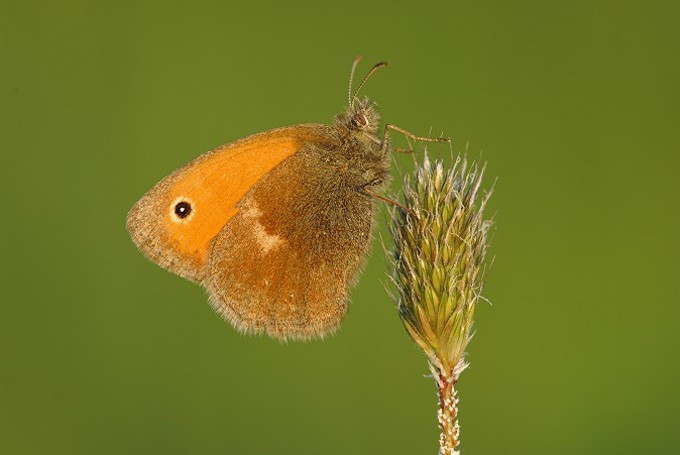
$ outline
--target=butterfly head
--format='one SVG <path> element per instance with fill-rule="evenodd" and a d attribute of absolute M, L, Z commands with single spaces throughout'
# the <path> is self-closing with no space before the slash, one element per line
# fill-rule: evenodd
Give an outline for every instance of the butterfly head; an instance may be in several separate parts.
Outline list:
<path fill-rule="evenodd" d="M 361 57 L 357 57 L 354 61 L 352 66 L 349 83 L 348 98 L 348 106 L 345 112 L 336 117 L 336 124 L 344 128 L 349 131 L 373 137 L 377 134 L 379 125 L 380 117 L 375 104 L 367 98 L 359 98 L 358 93 L 370 77 L 379 69 L 387 65 L 387 62 L 381 62 L 374 65 L 361 82 L 354 93 L 352 93 L 352 85 L 354 72 Z"/>
<path fill-rule="evenodd" d="M 367 98 L 353 100 L 344 112 L 336 117 L 336 124 L 349 132 L 353 132 L 362 135 L 376 136 L 378 132 L 380 117 L 379 113 L 374 102 Z"/>

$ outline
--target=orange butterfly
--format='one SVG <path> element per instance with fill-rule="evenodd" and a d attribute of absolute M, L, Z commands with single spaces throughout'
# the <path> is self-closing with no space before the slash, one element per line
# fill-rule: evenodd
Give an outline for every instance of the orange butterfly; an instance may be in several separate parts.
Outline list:
<path fill-rule="evenodd" d="M 400 205 L 375 193 L 388 178 L 389 130 L 396 130 L 415 140 L 446 141 L 450 139 L 419 137 L 393 125 L 386 125 L 382 138 L 378 138 L 379 116 L 373 101 L 357 98 L 358 91 L 375 71 L 387 64 L 383 62 L 373 67 L 352 96 L 350 75 L 349 107 L 336 117 L 333 125 L 315 124 L 296 125 L 259 133 L 222 146 L 195 159 L 159 182 L 138 201 L 128 214 L 127 227 L 135 244 L 149 259 L 170 271 L 204 286 L 215 309 L 241 331 L 267 334 L 278 339 L 304 339 L 320 337 L 336 329 L 347 311 L 348 284 L 354 283 L 369 251 L 375 221 L 376 199 Z M 352 75 L 358 60 L 352 64 Z"/>

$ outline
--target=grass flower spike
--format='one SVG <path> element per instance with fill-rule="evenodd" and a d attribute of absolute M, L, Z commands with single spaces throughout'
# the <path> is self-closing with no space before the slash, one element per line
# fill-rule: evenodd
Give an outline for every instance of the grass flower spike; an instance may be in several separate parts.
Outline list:
<path fill-rule="evenodd" d="M 412 339 L 426 354 L 439 394 L 440 453 L 444 455 L 458 454 L 459 434 L 456 391 L 455 387 L 459 376 L 466 367 L 465 350 L 471 338 L 475 306 L 480 298 L 485 276 L 485 258 L 487 247 L 487 235 L 492 223 L 484 218 L 483 212 L 491 192 L 483 194 L 480 188 L 484 171 L 460 158 L 447 170 L 441 160 L 432 163 L 426 155 L 422 165 L 417 165 L 413 178 L 405 175 L 403 187 L 405 206 L 411 212 L 394 211 L 391 232 L 394 244 L 392 255 L 393 279 L 398 292 L 395 298 L 399 316 Z"/>

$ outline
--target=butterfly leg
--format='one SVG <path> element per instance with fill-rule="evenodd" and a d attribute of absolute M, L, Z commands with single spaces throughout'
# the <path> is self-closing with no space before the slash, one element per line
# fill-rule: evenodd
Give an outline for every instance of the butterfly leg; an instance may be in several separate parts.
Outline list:
<path fill-rule="evenodd" d="M 417 142 L 446 142 L 450 144 L 452 142 L 451 138 L 435 138 L 424 136 L 418 136 L 402 128 L 392 124 L 386 124 L 380 150 L 382 154 L 386 154 L 388 148 L 390 136 L 390 131 L 396 131 L 402 133 L 406 138 Z M 414 151 L 409 142 L 410 149 L 393 148 L 392 151 L 399 153 L 413 153 Z"/>
<path fill-rule="evenodd" d="M 396 207 L 413 216 L 417 218 L 417 214 L 412 210 L 397 201 L 384 197 L 367 188 L 371 186 L 378 185 L 384 181 L 381 179 L 375 179 L 365 184 L 360 187 L 360 191 L 368 196 L 376 199 Z"/>

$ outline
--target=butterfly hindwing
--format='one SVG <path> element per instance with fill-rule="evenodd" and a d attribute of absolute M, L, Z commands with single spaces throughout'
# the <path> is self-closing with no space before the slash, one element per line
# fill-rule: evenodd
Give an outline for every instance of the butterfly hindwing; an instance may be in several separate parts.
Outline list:
<path fill-rule="evenodd" d="M 299 152 L 287 159 L 260 180 L 238 204 L 238 212 L 229 221 L 213 242 L 204 283 L 214 307 L 240 330 L 250 332 L 265 332 L 277 338 L 303 339 L 320 336 L 336 329 L 347 310 L 347 291 L 363 262 L 369 247 L 374 216 L 374 203 L 364 194 L 360 193 L 343 170 L 344 166 L 333 159 L 338 158 L 321 145 L 308 142 Z"/>

